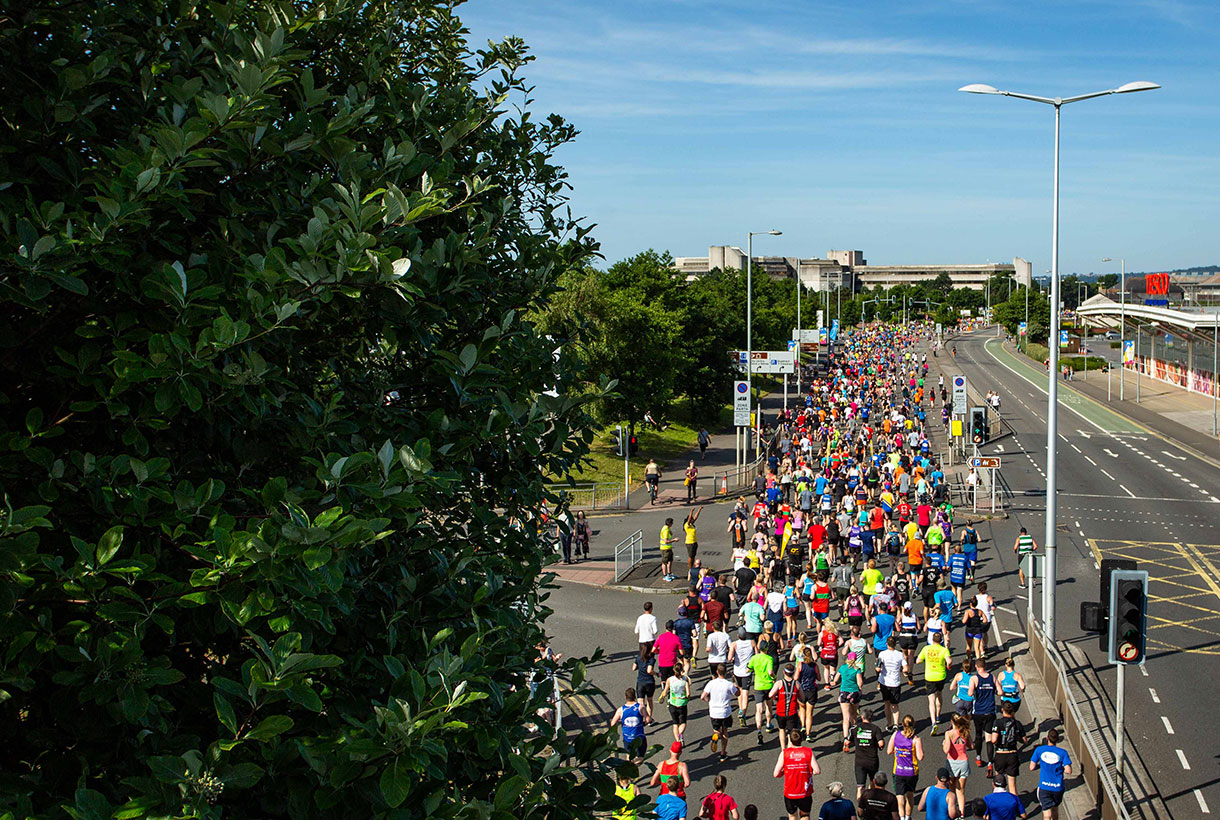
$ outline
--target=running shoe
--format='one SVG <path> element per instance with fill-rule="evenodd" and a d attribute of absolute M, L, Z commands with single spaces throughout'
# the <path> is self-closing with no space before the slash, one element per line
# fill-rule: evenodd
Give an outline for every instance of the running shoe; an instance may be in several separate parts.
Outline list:
<path fill-rule="evenodd" d="M 940 726 L 941 725 L 937 724 L 932 727 L 930 735 L 937 736 L 940 732 Z"/>
<path fill-rule="evenodd" d="M 727 762 L 728 758 L 727 753 L 721 753 L 719 757 L 719 763 L 723 763 Z"/>
<path fill-rule="evenodd" d="M 976 765 L 981 768 L 985 765 L 981 758 L 977 756 L 976 757 Z"/>
<path fill-rule="evenodd" d="M 760 729 L 757 733 L 757 741 L 760 746 L 764 743 L 764 737 L 763 733 Z"/>
<path fill-rule="evenodd" d="M 994 771 L 993 764 L 989 763 L 987 765 L 987 777 L 990 778 L 994 777 Z"/>

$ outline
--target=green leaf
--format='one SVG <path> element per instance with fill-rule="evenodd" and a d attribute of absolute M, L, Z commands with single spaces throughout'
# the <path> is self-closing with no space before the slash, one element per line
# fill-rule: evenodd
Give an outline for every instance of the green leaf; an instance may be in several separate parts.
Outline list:
<path fill-rule="evenodd" d="M 25 419 L 25 425 L 28 431 L 31 435 L 35 434 L 42 427 L 43 419 L 43 411 L 38 407 L 33 407 L 27 413 Z"/>
<path fill-rule="evenodd" d="M 382 772 L 379 783 L 382 795 L 388 805 L 392 808 L 397 808 L 405 801 L 409 793 L 411 778 L 411 768 L 400 757 L 395 757 Z"/>
<path fill-rule="evenodd" d="M 276 737 L 292 728 L 294 724 L 293 719 L 285 715 L 274 715 L 266 718 L 246 734 L 246 739 L 265 741 Z"/>
<path fill-rule="evenodd" d="M 261 780 L 265 772 L 263 768 L 251 762 L 247 762 L 223 767 L 218 770 L 217 776 L 227 788 L 240 789 L 251 788 Z"/>
<path fill-rule="evenodd" d="M 213 693 L 213 700 L 218 719 L 231 732 L 236 734 L 238 730 L 238 726 L 234 710 L 232 706 L 227 699 L 218 691 Z"/>
<path fill-rule="evenodd" d="M 527 785 L 526 781 L 518 775 L 514 775 L 503 781 L 497 789 L 494 798 L 494 805 L 497 810 L 508 811 L 516 802 Z"/>
<path fill-rule="evenodd" d="M 124 530 L 123 526 L 116 526 L 111 528 L 103 535 L 98 544 L 96 552 L 96 560 L 98 565 L 105 565 L 115 556 L 122 544 Z"/>

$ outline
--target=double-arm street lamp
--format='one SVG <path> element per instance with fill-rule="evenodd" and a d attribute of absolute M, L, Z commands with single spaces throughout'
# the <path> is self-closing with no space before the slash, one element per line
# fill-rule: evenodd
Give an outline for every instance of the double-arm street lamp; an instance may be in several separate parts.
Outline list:
<path fill-rule="evenodd" d="M 1051 275 L 1048 386 L 1047 445 L 1047 481 L 1045 535 L 1045 564 L 1043 606 L 1043 623 L 1046 640 L 1052 643 L 1055 639 L 1055 613 L 1057 570 L 1057 496 L 1057 402 L 1059 311 L 1059 176 L 1060 116 L 1063 105 L 1108 95 L 1158 89 L 1159 85 L 1149 82 L 1139 81 L 1125 84 L 1117 88 L 1068 97 L 1045 97 L 1001 90 L 987 84 L 971 84 L 958 89 L 962 92 L 1005 96 L 1046 104 L 1054 107 L 1054 140 L 1052 230 L 1052 266 Z"/>
<path fill-rule="evenodd" d="M 751 401 L 751 412 L 754 412 L 752 374 L 752 236 L 757 235 L 767 235 L 778 236 L 783 233 L 775 228 L 768 231 L 748 232 L 747 245 L 747 379 Z"/>

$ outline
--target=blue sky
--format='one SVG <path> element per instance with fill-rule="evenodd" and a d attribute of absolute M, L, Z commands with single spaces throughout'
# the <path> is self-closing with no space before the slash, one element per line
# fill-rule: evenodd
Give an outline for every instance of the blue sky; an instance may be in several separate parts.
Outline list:
<path fill-rule="evenodd" d="M 1061 149 L 1061 269 L 1085 273 L 1118 270 L 1100 258 L 1126 256 L 1129 271 L 1165 270 L 1220 262 L 1220 7 L 1214 0 L 904 0 L 900 2 L 715 2 L 711 0 L 471 0 L 459 10 L 475 44 L 515 34 L 525 39 L 538 59 L 526 69 L 539 113 L 558 112 L 583 132 L 558 158 L 571 174 L 574 211 L 588 216 L 609 262 L 650 247 L 680 256 L 703 256 L 709 243 L 745 245 L 746 231 L 780 228 L 784 236 L 757 238 L 755 254 L 821 256 L 830 248 L 861 249 L 876 264 L 966 263 L 1027 257 L 1038 275 L 1049 266 L 1053 108 L 1031 102 L 956 92 L 972 81 L 1045 96 L 1070 96 L 1146 79 L 1163 85 L 1161 90 L 1089 100 L 1064 107 Z"/>

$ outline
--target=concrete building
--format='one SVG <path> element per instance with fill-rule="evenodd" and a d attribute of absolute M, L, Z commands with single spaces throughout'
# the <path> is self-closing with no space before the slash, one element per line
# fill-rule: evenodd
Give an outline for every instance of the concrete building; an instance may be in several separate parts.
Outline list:
<path fill-rule="evenodd" d="M 842 287 L 857 291 L 877 286 L 888 287 L 936 279 L 942 272 L 948 274 L 955 287 L 983 288 L 990 277 L 996 274 L 1007 274 L 1014 277 L 1019 285 L 1028 285 L 1032 280 L 1032 268 L 1029 262 L 1019 257 L 1014 258 L 1013 263 L 988 263 L 980 265 L 869 265 L 860 250 L 831 250 L 822 258 L 779 257 L 775 256 L 754 257 L 753 266 L 758 272 L 778 278 L 799 278 L 806 288 L 817 291 Z M 674 268 L 688 280 L 718 268 L 745 270 L 746 254 L 737 246 L 710 246 L 707 257 L 678 257 L 674 259 Z"/>

